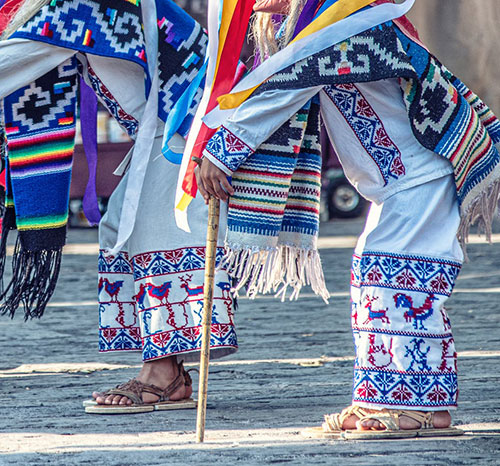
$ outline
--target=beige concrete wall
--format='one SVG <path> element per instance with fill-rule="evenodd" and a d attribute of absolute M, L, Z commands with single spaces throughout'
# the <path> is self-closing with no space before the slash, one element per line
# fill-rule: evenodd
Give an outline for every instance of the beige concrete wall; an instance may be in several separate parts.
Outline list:
<path fill-rule="evenodd" d="M 418 29 L 423 40 L 441 61 L 455 74 L 459 77 L 490 106 L 496 113 L 500 115 L 500 86 L 498 81 L 500 70 L 500 0 L 417 0 L 409 15 Z"/>

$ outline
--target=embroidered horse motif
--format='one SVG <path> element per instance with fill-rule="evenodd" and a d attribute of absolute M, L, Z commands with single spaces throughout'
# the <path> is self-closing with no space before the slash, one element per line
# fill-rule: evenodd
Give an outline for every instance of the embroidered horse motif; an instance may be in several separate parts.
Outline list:
<path fill-rule="evenodd" d="M 423 305 L 419 307 L 414 307 L 412 297 L 399 293 L 398 293 L 393 296 L 396 307 L 408 308 L 404 315 L 406 322 L 411 322 L 413 319 L 413 325 L 415 330 L 427 330 L 423 323 L 426 320 L 434 313 L 433 304 L 437 299 L 433 293 L 428 294 Z"/>
<path fill-rule="evenodd" d="M 378 297 L 374 297 L 366 296 L 364 300 L 368 303 L 364 306 L 368 311 L 368 316 L 363 325 L 365 325 L 376 319 L 382 320 L 382 323 L 386 323 L 390 324 L 389 317 L 386 315 L 388 311 L 388 307 L 385 309 L 375 310 L 374 311 L 372 307 L 373 303 L 379 299 Z"/>
<path fill-rule="evenodd" d="M 182 288 L 186 291 L 186 298 L 183 300 L 185 301 L 196 296 L 198 296 L 204 292 L 204 288 L 203 285 L 196 287 L 191 288 L 190 286 L 189 286 L 193 276 L 192 274 L 187 274 L 186 277 L 182 276 L 179 277 L 180 280 L 182 284 L 179 286 Z"/>

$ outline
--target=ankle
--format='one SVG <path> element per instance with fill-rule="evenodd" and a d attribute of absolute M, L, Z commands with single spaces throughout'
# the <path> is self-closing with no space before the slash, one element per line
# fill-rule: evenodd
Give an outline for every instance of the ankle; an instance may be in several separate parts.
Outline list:
<path fill-rule="evenodd" d="M 176 357 L 173 356 L 148 362 L 145 362 L 138 377 L 141 381 L 153 379 L 154 380 L 170 381 L 176 378 L 179 374 L 179 370 Z"/>

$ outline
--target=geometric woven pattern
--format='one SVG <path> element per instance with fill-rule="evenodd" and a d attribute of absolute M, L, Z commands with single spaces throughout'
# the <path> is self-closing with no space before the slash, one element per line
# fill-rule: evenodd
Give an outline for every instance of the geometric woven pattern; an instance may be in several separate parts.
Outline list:
<path fill-rule="evenodd" d="M 379 252 L 363 252 L 362 257 L 353 256 L 351 296 L 352 300 L 352 326 L 356 351 L 354 375 L 353 403 L 374 408 L 425 409 L 445 409 L 456 406 L 457 400 L 456 352 L 449 318 L 443 305 L 452 291 L 461 263 L 431 258 Z"/>
<path fill-rule="evenodd" d="M 53 229 L 52 239 L 48 234 L 49 245 L 51 239 L 56 241 L 55 247 L 62 247 L 65 238 L 55 240 L 57 228 L 59 236 L 63 235 L 68 213 L 68 202 L 75 132 L 77 80 L 76 59 L 68 60 L 30 84 L 18 90 L 6 98 L 4 106 L 8 148 L 9 172 L 16 210 L 16 222 L 19 230 L 42 230 Z"/>
<path fill-rule="evenodd" d="M 245 143 L 223 126 L 222 126 L 207 143 L 205 150 L 213 156 L 226 168 L 229 173 L 236 171 L 243 161 L 245 161 L 254 151 Z"/>
<path fill-rule="evenodd" d="M 276 241 L 282 229 L 283 218 L 289 202 L 297 209 L 301 202 L 297 196 L 290 198 L 290 192 L 292 177 L 301 175 L 295 173 L 299 156 L 304 149 L 303 158 L 307 158 L 307 149 L 303 144 L 311 103 L 309 102 L 242 163 L 232 177 L 232 184 L 235 191 L 229 202 L 227 241 L 231 244 L 250 244 L 260 247 L 276 246 Z M 223 144 L 222 150 L 215 157 L 230 170 L 236 159 L 245 158 L 251 149 L 222 127 L 216 134 L 221 138 L 212 138 L 215 144 Z M 294 225 L 296 229 L 303 228 L 305 234 L 311 234 L 311 222 L 306 218 Z M 304 182 L 302 186 L 317 189 L 317 178 L 312 182 Z M 250 241 L 242 241 L 243 235 L 249 235 Z M 253 235 L 259 235 L 261 238 L 256 239 Z M 310 205 L 308 202 L 303 202 L 304 206 Z M 212 147 L 207 147 L 212 154 Z M 257 239 L 263 244 L 255 243 Z M 239 240 L 233 240 L 233 236 Z"/>
<path fill-rule="evenodd" d="M 369 404 L 381 408 L 414 409 L 431 410 L 452 408 L 457 406 L 458 385 L 456 373 L 418 373 L 400 373 L 396 371 L 376 371 L 358 368 L 355 372 L 353 402 L 365 405 Z"/>
<path fill-rule="evenodd" d="M 41 10 L 12 36 L 37 40 L 58 46 L 104 56 L 111 56 L 133 61 L 144 67 L 146 62 L 144 34 L 141 28 L 143 22 L 139 1 L 113 0 L 98 1 L 92 0 L 54 0 L 41 9 Z"/>
<path fill-rule="evenodd" d="M 340 84 L 326 87 L 325 91 L 335 105 L 344 117 L 346 121 L 356 135 L 359 141 L 366 151 L 376 164 L 384 180 L 384 185 L 388 184 L 390 178 L 396 179 L 405 174 L 405 168 L 401 159 L 401 154 L 398 148 L 390 138 L 385 129 L 383 122 L 378 116 L 373 108 L 354 84 Z"/>
<path fill-rule="evenodd" d="M 472 220 L 472 211 L 481 211 L 479 215 L 486 223 L 492 214 L 491 210 L 495 200 L 485 200 L 493 183 L 498 181 L 500 174 L 500 154 L 494 145 L 500 143 L 500 124 L 492 112 L 434 57 L 416 41 L 392 22 L 387 22 L 308 57 L 275 74 L 257 88 L 253 95 L 278 89 L 300 89 L 313 87 L 376 81 L 389 78 L 399 78 L 413 133 L 422 146 L 448 159 L 454 167 L 457 192 L 463 219 L 463 225 L 468 225 Z M 384 178 L 387 182 L 390 171 L 383 171 Z M 396 169 L 402 171 L 402 166 Z"/>
<path fill-rule="evenodd" d="M 186 360 L 196 360 L 201 346 L 201 324 L 203 304 L 203 291 L 205 247 L 194 247 L 173 250 L 148 252 L 129 258 L 125 252 L 107 258 L 102 250 L 99 257 L 100 351 L 141 350 L 144 362 L 172 355 L 180 355 Z M 225 354 L 236 351 L 237 343 L 232 314 L 233 302 L 230 293 L 231 286 L 224 272 L 217 272 L 215 281 L 211 344 L 212 355 L 216 357 L 218 352 Z M 224 252 L 219 247 L 218 259 Z"/>
<path fill-rule="evenodd" d="M 99 78 L 89 64 L 87 67 L 88 75 L 92 88 L 99 99 L 106 107 L 109 112 L 120 125 L 127 133 L 130 137 L 134 137 L 137 132 L 139 123 L 135 118 L 123 110 L 123 109 L 108 89 Z"/>
<path fill-rule="evenodd" d="M 159 78 L 160 82 L 159 101 L 159 117 L 165 122 L 170 111 L 178 100 L 198 74 L 204 62 L 208 40 L 207 34 L 199 24 L 173 2 L 169 1 L 157 2 L 157 9 L 159 33 Z M 187 115 L 178 132 L 182 135 L 186 134 L 189 129 L 197 107 L 201 99 L 203 82 L 190 105 Z"/>
<path fill-rule="evenodd" d="M 392 253 L 364 252 L 362 257 L 354 255 L 353 262 L 351 285 L 358 288 L 364 286 L 391 288 L 395 290 L 401 290 L 431 292 L 437 295 L 450 296 L 456 279 L 460 271 L 461 264 L 457 262 L 420 256 L 401 255 Z"/>

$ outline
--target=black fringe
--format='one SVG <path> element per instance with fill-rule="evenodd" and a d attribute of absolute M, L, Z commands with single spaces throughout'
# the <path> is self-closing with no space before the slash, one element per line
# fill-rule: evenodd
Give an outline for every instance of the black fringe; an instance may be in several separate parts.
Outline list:
<path fill-rule="evenodd" d="M 31 318 L 40 318 L 43 314 L 46 307 L 55 289 L 60 270 L 62 255 L 62 248 L 33 251 L 27 250 L 21 247 L 19 236 L 15 248 L 12 263 L 12 279 L 0 296 L 0 315 L 8 315 L 13 318 L 18 307 L 23 306 L 25 321 Z M 0 246 L 0 272 L 5 268 L 6 246 L 6 232 L 5 229 Z"/>

